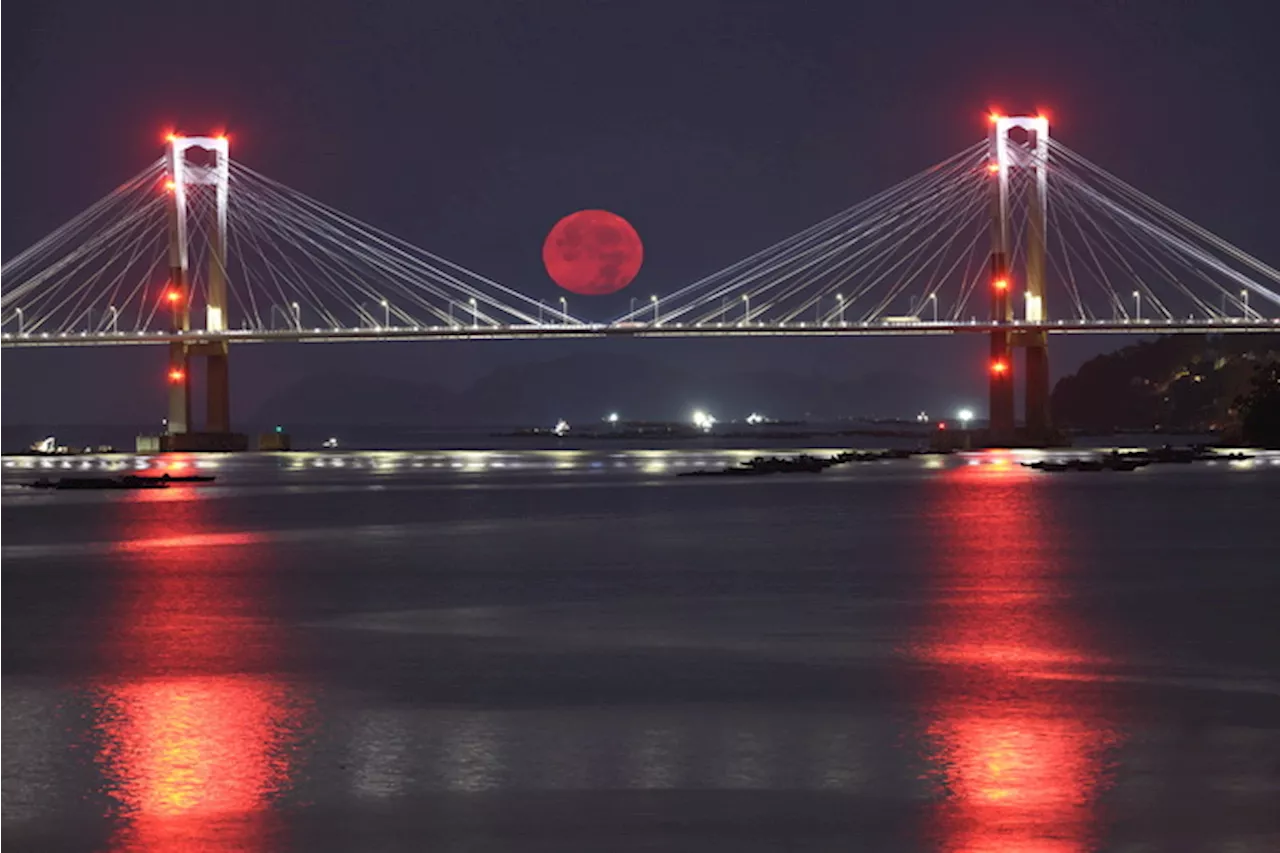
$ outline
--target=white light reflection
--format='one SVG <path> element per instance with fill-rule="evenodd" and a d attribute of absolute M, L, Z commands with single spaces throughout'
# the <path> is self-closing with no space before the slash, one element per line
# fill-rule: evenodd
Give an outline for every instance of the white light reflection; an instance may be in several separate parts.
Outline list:
<path fill-rule="evenodd" d="M 401 714 L 394 712 L 370 712 L 361 720 L 352 745 L 354 772 L 354 785 L 357 796 L 377 799 L 388 798 L 403 793 L 409 776 L 407 756 L 410 740 L 407 728 Z"/>
<path fill-rule="evenodd" d="M 725 760 L 721 781 L 722 786 L 729 789 L 766 789 L 770 787 L 770 774 L 768 766 L 770 755 L 765 743 L 753 732 L 740 729 L 725 732 L 724 756 Z"/>
<path fill-rule="evenodd" d="M 649 728 L 640 732 L 639 741 L 630 756 L 631 774 L 627 782 L 628 787 L 639 789 L 669 789 L 679 787 L 682 781 L 679 774 L 680 738 L 677 732 L 669 728 Z"/>
<path fill-rule="evenodd" d="M 477 715 L 472 715 L 461 721 L 453 731 L 447 736 L 441 763 L 447 787 L 452 790 L 474 792 L 494 789 L 501 785 L 504 767 L 499 748 L 500 738 L 491 721 Z"/>
<path fill-rule="evenodd" d="M 828 729 L 815 731 L 810 740 L 809 752 L 811 763 L 812 783 L 818 788 L 853 792 L 863 788 L 869 780 L 867 765 L 858 755 L 853 737 L 846 731 Z"/>
<path fill-rule="evenodd" d="M 3 746 L 4 816 L 6 826 L 46 815 L 57 815 L 72 804 L 60 802 L 64 786 L 59 784 L 58 769 L 55 757 L 58 753 L 60 708 L 54 692 L 18 686 L 11 683 L 4 693 L 3 712 Z"/>

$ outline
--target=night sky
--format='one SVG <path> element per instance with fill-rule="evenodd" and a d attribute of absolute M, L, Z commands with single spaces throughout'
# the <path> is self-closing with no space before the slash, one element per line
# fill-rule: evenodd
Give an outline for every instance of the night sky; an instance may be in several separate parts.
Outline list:
<path fill-rule="evenodd" d="M 552 303 L 560 294 L 541 268 L 541 241 L 559 217 L 580 208 L 605 208 L 628 218 L 645 241 L 645 265 L 634 284 L 617 296 L 573 300 L 573 313 L 603 321 L 626 309 L 628 297 L 668 292 L 878 191 L 982 137 L 988 106 L 1015 112 L 1046 109 L 1064 143 L 1265 261 L 1280 261 L 1280 168 L 1275 163 L 1280 83 L 1272 3 L 1180 0 L 1069 2 L 569 2 L 102 2 L 11 3 L 3 27 L 3 258 L 11 257 L 157 157 L 166 127 L 194 134 L 226 128 L 234 157 L 270 176 L 528 294 Z M 241 347 L 231 354 L 236 413 L 251 413 L 275 392 L 304 377 L 338 369 L 459 386 L 502 364 L 582 353 L 623 352 L 666 362 L 795 371 L 939 373 L 955 383 L 957 402 L 982 403 L 983 366 L 972 341 L 843 341 L 427 344 Z M 161 413 L 163 353 L 157 348 L 4 353 L 4 422 L 151 420 Z M 1122 342 L 1120 338 L 1055 343 L 1055 373 Z"/>

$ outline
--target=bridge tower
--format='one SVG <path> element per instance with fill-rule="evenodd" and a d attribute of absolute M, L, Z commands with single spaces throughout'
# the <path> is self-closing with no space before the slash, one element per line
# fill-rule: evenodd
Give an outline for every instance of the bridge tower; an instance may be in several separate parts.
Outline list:
<path fill-rule="evenodd" d="M 1045 306 L 1045 268 L 1047 224 L 1047 166 L 1049 131 L 1048 119 L 1042 116 L 991 116 L 990 167 L 993 172 L 992 193 L 991 320 L 1004 327 L 992 330 L 989 387 L 990 427 L 994 439 L 1011 438 L 1015 430 L 1013 349 L 1018 346 L 1025 350 L 1025 423 L 1029 439 L 1042 441 L 1051 433 L 1049 402 L 1050 393 Z M 1024 251 L 1025 282 L 1019 288 L 1011 262 L 1017 250 L 1012 243 L 1014 207 L 1010 197 L 1011 180 L 1019 171 L 1028 178 Z M 1024 307 L 1021 326 L 1009 327 L 1014 317 L 1014 302 L 1020 289 Z M 1018 139 L 1010 137 L 1013 130 L 1025 135 Z"/>
<path fill-rule="evenodd" d="M 171 134 L 167 139 L 166 157 L 168 176 L 166 186 L 170 193 L 169 218 L 169 283 L 165 296 L 172 313 L 172 331 L 191 332 L 192 287 L 189 265 L 191 257 L 189 208 L 193 187 L 211 187 L 214 198 L 209 208 L 210 220 L 205 227 L 209 242 L 209 266 L 204 294 L 206 331 L 219 332 L 227 329 L 227 214 L 229 195 L 229 144 L 226 137 L 186 137 Z M 171 436 L 192 433 L 190 396 L 191 382 L 189 367 L 192 357 L 204 357 L 206 361 L 206 433 L 230 434 L 230 398 L 227 344 L 225 340 L 196 342 L 184 340 L 171 342 L 169 356 L 169 432 Z M 207 152 L 208 162 L 198 165 L 188 162 L 187 151 L 193 148 Z"/>

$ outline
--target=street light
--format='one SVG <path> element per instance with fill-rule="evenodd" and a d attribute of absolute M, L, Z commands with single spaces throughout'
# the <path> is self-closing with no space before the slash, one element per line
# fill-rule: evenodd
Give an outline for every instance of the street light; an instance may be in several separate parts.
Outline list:
<path fill-rule="evenodd" d="M 651 295 L 650 300 L 653 306 L 654 314 L 654 326 L 659 325 L 659 300 L 657 295 Z"/>
<path fill-rule="evenodd" d="M 294 313 L 295 325 L 297 331 L 301 332 L 300 306 L 298 302 L 295 301 L 290 303 Z"/>
<path fill-rule="evenodd" d="M 972 410 L 966 408 L 958 411 L 957 416 L 961 423 L 963 428 L 967 429 L 974 416 Z"/>
<path fill-rule="evenodd" d="M 118 311 L 114 305 L 108 307 L 108 309 L 111 314 L 111 321 L 110 323 L 111 329 L 114 334 L 118 334 Z"/>
<path fill-rule="evenodd" d="M 1240 293 L 1243 305 L 1243 316 L 1247 318 L 1249 314 L 1248 291 L 1246 290 L 1241 290 Z"/>
<path fill-rule="evenodd" d="M 559 299 L 561 305 L 562 315 L 562 322 L 567 324 L 568 320 L 567 309 L 567 299 L 562 296 Z"/>
<path fill-rule="evenodd" d="M 930 293 L 928 298 L 931 303 L 932 311 L 932 320 L 935 324 L 938 322 L 937 305 L 937 297 L 936 293 Z"/>
<path fill-rule="evenodd" d="M 608 423 L 613 424 L 617 424 L 619 420 L 619 415 L 615 412 L 611 412 L 607 417 Z"/>
<path fill-rule="evenodd" d="M 382 299 L 380 304 L 384 309 L 384 328 L 390 328 L 390 323 L 389 318 L 390 312 L 388 300 Z"/>
<path fill-rule="evenodd" d="M 838 322 L 842 327 L 844 324 L 844 319 L 845 299 L 843 295 L 838 293 L 836 297 L 838 304 Z"/>
<path fill-rule="evenodd" d="M 18 322 L 18 335 L 21 336 L 24 334 L 24 314 L 22 308 L 18 307 L 15 310 Z"/>
<path fill-rule="evenodd" d="M 473 315 L 473 329 L 478 328 L 478 310 L 476 298 L 472 297 L 469 301 Z"/>
<path fill-rule="evenodd" d="M 1135 301 L 1135 319 L 1139 321 L 1141 320 L 1141 295 L 1140 291 L 1134 290 L 1132 294 Z"/>
<path fill-rule="evenodd" d="M 744 315 L 744 325 L 749 325 L 750 321 L 750 301 L 749 294 L 743 294 L 743 300 L 745 304 Z"/>

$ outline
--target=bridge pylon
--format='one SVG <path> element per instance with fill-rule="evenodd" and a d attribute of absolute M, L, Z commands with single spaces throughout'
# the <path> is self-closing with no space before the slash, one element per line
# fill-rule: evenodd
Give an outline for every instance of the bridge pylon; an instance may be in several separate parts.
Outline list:
<path fill-rule="evenodd" d="M 994 441 L 1010 440 L 1015 437 L 1014 374 L 1013 348 L 1024 349 L 1024 421 L 1027 441 L 1042 442 L 1051 438 L 1050 389 L 1045 300 L 1046 288 L 1045 276 L 1047 231 L 1049 123 L 1044 116 L 992 116 L 989 150 L 992 185 L 992 322 L 1008 327 L 991 332 L 990 391 L 990 428 Z M 1011 181 L 1016 170 L 1027 175 L 1026 225 L 1018 230 L 1023 236 L 1023 246 L 1015 246 Z M 1009 259 L 1022 256 L 1025 281 L 1018 288 Z M 1014 299 L 1020 295 L 1023 301 L 1023 315 L 1014 327 Z M 1024 135 L 1019 140 L 1010 136 L 1015 130 Z"/>
<path fill-rule="evenodd" d="M 997 327 L 990 332 L 989 391 L 989 430 L 993 438 L 1002 439 L 1012 436 L 1015 426 L 1014 369 L 1011 348 L 1011 331 Z M 1010 318 L 1009 294 L 1010 282 L 1005 253 L 994 250 L 991 257 L 991 308 L 993 323 L 1006 324 Z"/>
<path fill-rule="evenodd" d="M 167 139 L 166 161 L 169 201 L 169 281 L 165 297 L 172 308 L 172 331 L 191 332 L 191 313 L 194 291 L 191 280 L 190 187 L 211 186 L 214 200 L 208 207 L 210 220 L 206 226 L 208 237 L 208 272 L 203 293 L 206 332 L 221 332 L 227 328 L 227 233 L 229 190 L 229 144 L 226 137 L 187 137 L 171 134 Z M 227 341 L 172 341 L 169 358 L 169 407 L 168 430 L 170 437 L 192 434 L 190 365 L 193 357 L 205 358 L 206 405 L 205 434 L 230 435 L 230 397 Z M 198 166 L 188 162 L 187 151 L 194 148 L 206 151 L 209 161 Z"/>

